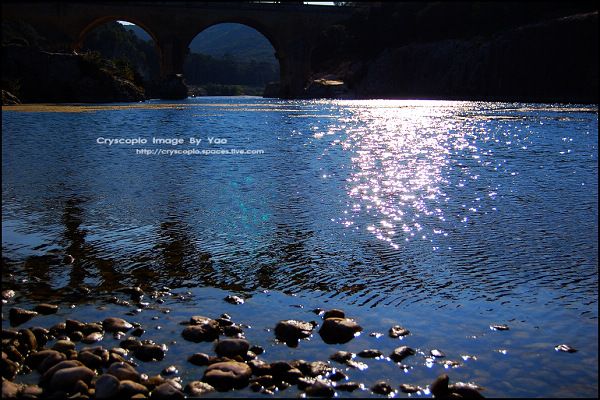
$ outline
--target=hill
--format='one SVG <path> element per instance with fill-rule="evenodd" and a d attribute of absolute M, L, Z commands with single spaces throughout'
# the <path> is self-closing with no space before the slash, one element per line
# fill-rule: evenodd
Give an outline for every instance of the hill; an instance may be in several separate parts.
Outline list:
<path fill-rule="evenodd" d="M 277 66 L 277 62 L 274 56 L 274 49 L 268 40 L 259 32 L 252 28 L 245 25 L 232 23 L 223 23 L 211 27 L 203 31 L 191 42 L 190 47 L 191 52 L 204 54 L 219 58 L 225 58 L 224 56 L 228 54 L 232 55 L 237 61 L 247 62 L 254 60 L 259 63 L 264 62 Z M 135 25 L 125 25 L 126 30 L 132 30 L 140 38 L 144 40 L 151 40 L 150 36 L 141 28 Z"/>

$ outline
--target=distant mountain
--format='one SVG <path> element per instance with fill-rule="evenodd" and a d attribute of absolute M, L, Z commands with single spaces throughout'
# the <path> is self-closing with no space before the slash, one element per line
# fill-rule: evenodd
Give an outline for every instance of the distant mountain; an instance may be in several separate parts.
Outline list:
<path fill-rule="evenodd" d="M 232 23 L 223 23 L 211 27 L 202 32 L 191 42 L 190 47 L 191 52 L 204 54 L 219 58 L 223 58 L 224 54 L 231 54 L 237 61 L 249 61 L 253 59 L 259 62 L 265 62 L 276 65 L 277 61 L 274 56 L 275 51 L 269 41 L 260 33 L 254 29 L 245 25 Z M 135 25 L 124 25 L 127 30 L 132 30 L 139 37 L 144 40 L 151 40 L 151 37 L 141 28 Z"/>

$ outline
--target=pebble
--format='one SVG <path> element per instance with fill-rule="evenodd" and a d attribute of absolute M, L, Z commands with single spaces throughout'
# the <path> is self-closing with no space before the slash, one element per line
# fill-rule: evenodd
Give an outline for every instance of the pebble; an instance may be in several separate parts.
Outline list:
<path fill-rule="evenodd" d="M 9 311 L 9 318 L 11 326 L 14 327 L 18 326 L 28 321 L 35 316 L 39 314 L 34 311 L 30 311 L 17 307 L 12 307 Z"/>
<path fill-rule="evenodd" d="M 359 324 L 347 318 L 341 318 L 334 317 L 325 319 L 319 331 L 319 333 L 324 342 L 328 344 L 343 344 L 348 342 L 360 333 L 363 329 Z"/>
<path fill-rule="evenodd" d="M 306 338 L 311 336 L 314 326 L 309 322 L 300 321 L 294 320 L 287 320 L 283 321 L 279 321 L 276 325 L 274 330 L 276 338 L 287 343 L 296 341 L 300 339 Z"/>
<path fill-rule="evenodd" d="M 390 384 L 383 380 L 378 380 L 371 388 L 371 390 L 375 393 L 380 394 L 384 394 L 386 395 L 393 392 L 394 390 L 391 386 Z"/>
<path fill-rule="evenodd" d="M 214 387 L 204 382 L 198 381 L 194 381 L 187 384 L 184 389 L 184 392 L 193 397 L 199 397 L 212 392 L 215 390 Z"/>
<path fill-rule="evenodd" d="M 406 336 L 410 334 L 410 332 L 399 325 L 395 325 L 389 329 L 389 336 L 392 338 L 397 338 Z"/>
<path fill-rule="evenodd" d="M 44 315 L 48 315 L 57 313 L 59 307 L 55 305 L 45 304 L 47 303 L 41 303 L 34 307 L 34 311 L 40 314 Z"/>
<path fill-rule="evenodd" d="M 359 356 L 365 358 L 376 358 L 381 356 L 384 354 L 380 351 L 375 349 L 366 349 L 356 354 Z"/>
<path fill-rule="evenodd" d="M 123 319 L 114 317 L 108 317 L 101 322 L 106 332 L 126 332 L 134 326 Z"/>
<path fill-rule="evenodd" d="M 228 362 L 220 362 L 209 365 L 205 371 L 202 381 L 207 383 L 214 387 L 219 391 L 226 391 L 232 389 L 240 389 L 247 386 L 252 375 L 252 369 L 247 364 L 233 361 Z"/>
<path fill-rule="evenodd" d="M 238 296 L 227 295 L 224 299 L 228 303 L 237 305 L 244 304 L 244 299 L 243 299 Z"/>
<path fill-rule="evenodd" d="M 81 380 L 89 386 L 90 385 L 95 374 L 92 370 L 84 366 L 74 367 L 61 369 L 55 372 L 51 379 L 50 386 L 51 391 L 63 390 L 66 392 L 70 392 L 76 383 Z"/>
<path fill-rule="evenodd" d="M 244 339 L 223 339 L 218 342 L 216 346 L 215 351 L 218 356 L 224 356 L 229 358 L 233 358 L 237 355 L 243 356 L 247 354 L 250 345 L 248 341 Z"/>
<path fill-rule="evenodd" d="M 577 352 L 578 350 L 568 345 L 564 344 L 554 347 L 556 351 L 561 351 L 571 353 Z"/>
<path fill-rule="evenodd" d="M 181 335 L 185 340 L 198 343 L 199 342 L 211 342 L 215 340 L 219 337 L 220 331 L 219 326 L 217 322 L 213 320 L 209 320 L 208 322 L 197 325 L 192 325 L 185 327 Z"/>
<path fill-rule="evenodd" d="M 100 399 L 111 398 L 116 396 L 119 391 L 120 387 L 120 382 L 115 376 L 108 374 L 104 374 L 99 377 L 95 384 L 95 398 Z"/>
<path fill-rule="evenodd" d="M 403 346 L 395 349 L 389 356 L 390 359 L 395 362 L 400 362 L 405 358 L 411 355 L 415 355 L 415 351 L 411 348 L 407 346 Z"/>

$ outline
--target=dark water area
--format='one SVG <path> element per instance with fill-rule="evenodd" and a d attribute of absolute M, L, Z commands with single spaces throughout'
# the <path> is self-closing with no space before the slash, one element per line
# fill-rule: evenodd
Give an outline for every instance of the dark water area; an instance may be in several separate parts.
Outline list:
<path fill-rule="evenodd" d="M 338 392 L 339 397 L 380 397 L 367 389 L 382 378 L 395 387 L 406 382 L 425 388 L 444 372 L 454 381 L 471 382 L 485 388 L 485 397 L 596 397 L 598 389 L 598 107 L 586 105 L 436 101 L 319 100 L 301 101 L 216 97 L 173 102 L 151 101 L 140 104 L 2 107 L 2 287 L 17 292 L 3 307 L 3 328 L 12 329 L 5 315 L 12 305 L 30 309 L 42 301 L 60 306 L 59 314 L 36 317 L 23 326 L 50 326 L 66 317 L 91 323 L 113 315 L 143 324 L 146 336 L 169 347 L 165 361 L 139 364 L 149 376 L 174 363 L 183 382 L 201 379 L 204 369 L 185 362 L 196 351 L 212 352 L 213 343 L 190 343 L 181 338 L 182 322 L 197 314 L 214 318 L 225 312 L 246 326 L 245 338 L 267 349 L 260 358 L 266 361 L 301 359 L 324 361 L 337 350 L 359 351 L 374 347 L 386 354 L 404 344 L 418 352 L 403 363 L 412 367 L 406 371 L 387 359 L 363 359 L 369 368 L 358 370 L 335 364 L 354 381 L 365 383 L 366 391 Z M 344 345 L 326 345 L 317 334 L 293 348 L 275 340 L 272 329 L 281 319 L 318 320 L 312 309 L 340 308 L 364 328 L 363 334 Z M 129 300 L 118 288 L 137 285 L 145 291 L 147 306 L 113 304 L 112 297 Z M 412 332 L 401 340 L 387 337 L 387 329 L 399 324 Z M 216 394 L 222 397 L 265 396 L 245 389 Z M 171 293 L 158 302 L 149 293 L 168 287 Z M 244 304 L 235 305 L 222 301 L 227 294 L 243 297 Z M 441 349 L 448 357 L 436 360 L 427 357 L 432 349 Z M 275 396 L 297 397 L 300 391 L 291 387 Z M 36 373 L 16 377 L 18 381 L 37 383 Z M 559 344 L 574 346 L 576 354 L 555 351 Z M 100 344 L 107 348 L 119 345 L 117 339 L 105 338 Z M 509 331 L 490 330 L 494 324 L 508 324 Z M 416 396 L 432 397 L 426 388 Z M 396 389 L 395 397 L 409 396 Z"/>

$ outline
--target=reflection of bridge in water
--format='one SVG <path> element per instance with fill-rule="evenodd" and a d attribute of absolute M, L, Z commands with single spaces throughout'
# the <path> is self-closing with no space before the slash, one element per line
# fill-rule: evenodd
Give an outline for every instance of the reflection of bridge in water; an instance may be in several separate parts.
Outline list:
<path fill-rule="evenodd" d="M 162 77 L 183 73 L 184 60 L 189 51 L 188 45 L 203 30 L 220 23 L 240 23 L 254 28 L 267 38 L 275 50 L 275 54 L 280 66 L 281 97 L 295 98 L 309 78 L 311 53 L 320 33 L 328 26 L 348 18 L 352 12 L 352 8 L 295 4 L 261 4 L 230 2 L 56 2 L 31 3 L 25 2 L 2 2 L 2 19 L 19 19 L 31 24 L 51 43 L 55 51 L 75 51 L 81 48 L 85 36 L 99 24 L 119 20 L 131 22 L 143 28 L 152 38 L 158 50 Z"/>

